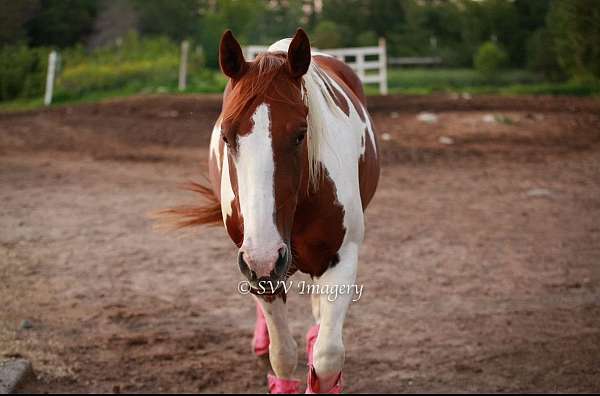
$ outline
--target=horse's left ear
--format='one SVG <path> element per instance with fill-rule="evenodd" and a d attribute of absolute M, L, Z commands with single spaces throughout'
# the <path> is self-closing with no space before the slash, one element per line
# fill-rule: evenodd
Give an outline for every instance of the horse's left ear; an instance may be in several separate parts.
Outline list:
<path fill-rule="evenodd" d="M 288 65 L 290 73 L 294 78 L 298 78 L 304 75 L 308 70 L 311 60 L 311 52 L 309 39 L 303 28 L 298 28 L 288 50 Z"/>
<path fill-rule="evenodd" d="M 244 58 L 242 49 L 230 30 L 226 30 L 222 36 L 219 49 L 219 61 L 221 69 L 225 75 L 236 80 L 242 77 L 248 69 L 248 66 Z"/>

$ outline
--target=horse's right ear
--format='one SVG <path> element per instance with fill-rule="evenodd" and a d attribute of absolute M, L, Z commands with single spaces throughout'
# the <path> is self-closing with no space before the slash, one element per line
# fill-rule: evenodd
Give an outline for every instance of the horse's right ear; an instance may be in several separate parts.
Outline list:
<path fill-rule="evenodd" d="M 222 72 L 229 77 L 236 80 L 241 78 L 246 72 L 248 68 L 248 65 L 244 58 L 242 50 L 239 43 L 235 38 L 230 30 L 226 30 L 222 36 L 219 49 L 219 61 Z"/>

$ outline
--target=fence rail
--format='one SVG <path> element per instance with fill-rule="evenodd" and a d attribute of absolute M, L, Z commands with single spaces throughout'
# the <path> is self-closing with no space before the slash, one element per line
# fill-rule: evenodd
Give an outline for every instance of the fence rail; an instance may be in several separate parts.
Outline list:
<path fill-rule="evenodd" d="M 379 46 L 345 48 L 325 49 L 319 49 L 313 48 L 313 50 L 331 55 L 344 62 L 353 69 L 364 84 L 379 84 L 380 95 L 387 95 L 388 91 L 387 76 L 387 67 L 386 44 L 384 38 L 379 38 Z M 268 47 L 264 46 L 250 45 L 245 48 L 245 55 L 246 59 L 254 59 L 259 53 L 267 51 Z"/>

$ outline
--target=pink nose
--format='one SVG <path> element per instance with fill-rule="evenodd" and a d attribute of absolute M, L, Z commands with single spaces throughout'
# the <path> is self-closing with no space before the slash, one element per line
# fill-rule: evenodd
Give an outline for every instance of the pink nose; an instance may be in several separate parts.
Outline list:
<path fill-rule="evenodd" d="M 263 278 L 268 278 L 273 280 L 277 280 L 286 274 L 289 259 L 288 248 L 283 242 L 277 250 L 267 253 L 248 248 L 244 246 L 239 250 L 238 259 L 238 263 L 241 271 L 249 280 L 254 281 Z"/>

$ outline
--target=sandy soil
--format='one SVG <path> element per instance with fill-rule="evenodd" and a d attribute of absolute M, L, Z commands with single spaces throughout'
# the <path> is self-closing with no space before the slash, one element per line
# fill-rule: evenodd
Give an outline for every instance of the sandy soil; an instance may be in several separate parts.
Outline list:
<path fill-rule="evenodd" d="M 359 282 L 365 285 L 362 299 L 351 307 L 345 330 L 347 353 L 345 372 L 348 392 L 585 392 L 600 391 L 600 103 L 594 100 L 538 98 L 475 98 L 469 101 L 442 96 L 373 98 L 377 131 L 388 140 L 381 141 L 384 166 L 379 190 L 367 214 L 367 238 L 361 253 Z M 241 277 L 235 266 L 235 249 L 221 228 L 166 235 L 153 231 L 147 212 L 194 198 L 176 188 L 177 183 L 198 177 L 205 163 L 210 126 L 219 109 L 216 98 L 162 96 L 0 116 L 0 356 L 24 356 L 32 360 L 38 378 L 23 389 L 30 392 L 264 392 L 267 366 L 249 353 L 255 308 L 249 297 L 239 295 L 235 288 Z M 293 331 L 303 352 L 304 334 L 311 322 L 308 296 L 289 296 Z M 435 110 L 439 121 L 431 125 L 417 120 L 417 111 Z"/>

